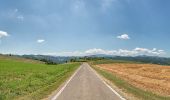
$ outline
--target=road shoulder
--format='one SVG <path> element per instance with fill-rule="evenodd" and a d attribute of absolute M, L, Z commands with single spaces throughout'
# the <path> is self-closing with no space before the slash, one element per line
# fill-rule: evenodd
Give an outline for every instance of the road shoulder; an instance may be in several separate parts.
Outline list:
<path fill-rule="evenodd" d="M 68 79 L 64 82 L 54 91 L 45 98 L 41 99 L 44 100 L 53 100 L 57 98 L 56 96 L 59 95 L 60 92 L 62 92 L 69 82 L 81 68 L 82 63 L 73 73 L 69 78 L 68 76 Z"/>
<path fill-rule="evenodd" d="M 138 100 L 140 99 L 135 97 L 131 94 L 126 92 L 122 89 L 118 88 L 114 83 L 107 79 L 99 73 L 96 71 L 94 67 L 98 65 L 90 65 L 89 63 L 90 66 L 97 74 L 102 80 L 114 90 L 121 96 L 123 97 L 121 98 L 124 98 L 126 100 Z"/>

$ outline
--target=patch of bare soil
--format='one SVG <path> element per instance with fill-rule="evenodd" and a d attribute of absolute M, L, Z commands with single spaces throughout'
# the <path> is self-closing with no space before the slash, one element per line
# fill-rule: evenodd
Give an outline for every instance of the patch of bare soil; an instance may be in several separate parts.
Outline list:
<path fill-rule="evenodd" d="M 106 70 L 111 72 L 119 76 L 123 79 L 127 81 L 131 84 L 139 88 L 146 90 L 153 91 L 151 92 L 166 96 L 170 96 L 170 66 L 166 66 L 151 64 L 127 64 L 115 63 L 113 64 L 104 64 L 96 65 L 99 67 Z"/>

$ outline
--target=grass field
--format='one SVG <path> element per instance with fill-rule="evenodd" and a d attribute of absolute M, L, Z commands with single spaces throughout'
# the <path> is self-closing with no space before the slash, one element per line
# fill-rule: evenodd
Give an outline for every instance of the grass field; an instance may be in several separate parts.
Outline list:
<path fill-rule="evenodd" d="M 57 65 L 46 65 L 42 63 L 35 63 L 33 60 L 33 63 L 29 61 L 21 61 L 18 59 L 1 59 L 0 57 L 0 100 L 38 100 L 45 97 L 53 91 L 60 85 L 78 68 L 80 64 L 78 63 L 63 64 Z"/>
<path fill-rule="evenodd" d="M 170 77 L 170 66 L 164 66 L 151 64 L 147 64 L 129 63 L 117 63 L 105 64 L 101 64 L 102 62 L 98 64 L 100 65 L 94 65 L 94 68 L 102 75 L 107 79 L 109 80 L 118 87 L 122 89 L 126 92 L 134 95 L 134 96 L 143 100 L 170 100 Z"/>

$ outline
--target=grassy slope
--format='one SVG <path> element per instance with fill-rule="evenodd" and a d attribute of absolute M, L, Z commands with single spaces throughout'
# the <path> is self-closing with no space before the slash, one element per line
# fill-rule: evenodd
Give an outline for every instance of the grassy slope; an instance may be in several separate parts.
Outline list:
<path fill-rule="evenodd" d="M 11 59 L 0 59 L 0 100 L 3 99 L 1 100 L 7 99 L 5 100 L 21 99 L 28 100 L 35 99 L 39 99 L 44 97 L 50 93 L 54 90 L 63 82 L 78 68 L 79 64 L 79 63 L 66 64 L 56 65 L 47 65 L 39 63 L 21 62 L 19 60 Z"/>
<path fill-rule="evenodd" d="M 6 60 L 15 61 L 16 63 L 16 61 L 20 62 L 31 63 L 35 63 L 38 64 L 36 63 L 43 64 L 44 64 L 44 62 L 37 60 L 28 59 L 20 57 L 12 56 L 0 55 L 0 60 Z"/>
<path fill-rule="evenodd" d="M 126 92 L 130 93 L 139 98 L 143 100 L 170 100 L 170 97 L 165 97 L 157 95 L 148 91 L 145 91 L 134 86 L 130 84 L 124 80 L 117 76 L 112 73 L 111 73 L 107 71 L 94 66 L 93 67 L 96 71 L 107 79 L 111 81 L 113 83 L 118 87 L 122 89 Z M 93 64 L 102 64 L 104 62 L 105 64 L 110 62 L 112 63 L 116 62 L 115 61 L 111 62 L 112 61 L 103 61 L 99 62 L 93 62 Z M 125 61 L 126 62 L 122 61 L 120 62 L 123 63 L 129 63 Z"/>

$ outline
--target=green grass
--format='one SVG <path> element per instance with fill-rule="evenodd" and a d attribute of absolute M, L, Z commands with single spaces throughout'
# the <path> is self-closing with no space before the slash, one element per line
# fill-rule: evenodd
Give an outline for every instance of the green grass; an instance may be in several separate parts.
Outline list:
<path fill-rule="evenodd" d="M 143 100 L 170 100 L 170 97 L 168 97 L 160 96 L 151 92 L 147 91 L 145 91 L 134 86 L 130 84 L 124 80 L 123 80 L 119 77 L 105 70 L 101 69 L 97 67 L 93 67 L 96 71 L 107 79 L 114 83 L 116 86 L 124 90 L 125 92 L 130 93 L 139 98 Z"/>
<path fill-rule="evenodd" d="M 59 65 L 47 65 L 39 63 L 30 63 L 17 60 L 9 59 L 0 59 L 0 100 L 17 100 L 21 99 L 28 100 L 38 100 L 48 95 L 58 87 L 70 76 L 71 76 L 74 71 L 79 67 L 80 63 L 61 64 Z"/>

